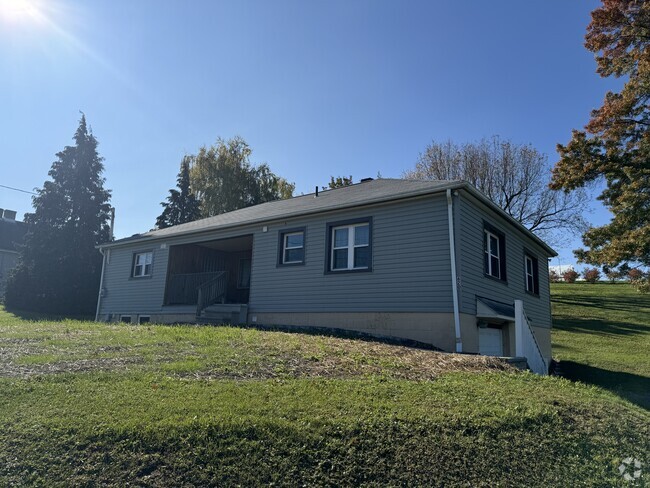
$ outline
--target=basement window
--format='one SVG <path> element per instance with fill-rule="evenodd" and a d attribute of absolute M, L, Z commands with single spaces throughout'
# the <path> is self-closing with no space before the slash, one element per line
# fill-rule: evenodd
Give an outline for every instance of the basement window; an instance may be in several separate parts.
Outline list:
<path fill-rule="evenodd" d="M 123 315 L 120 317 L 120 321 L 123 323 L 131 323 L 132 319 L 133 318 L 129 315 Z"/>

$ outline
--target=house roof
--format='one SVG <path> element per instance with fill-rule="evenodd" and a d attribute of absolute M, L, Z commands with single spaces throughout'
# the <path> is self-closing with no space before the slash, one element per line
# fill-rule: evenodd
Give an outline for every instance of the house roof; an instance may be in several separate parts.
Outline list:
<path fill-rule="evenodd" d="M 0 219 L 0 250 L 6 250 L 14 252 L 19 251 L 17 246 L 23 243 L 25 235 L 27 231 L 27 225 L 23 222 L 1 218 Z"/>
<path fill-rule="evenodd" d="M 466 189 L 544 247 L 552 255 L 556 255 L 555 251 L 511 217 L 479 191 L 464 181 L 450 181 L 444 180 L 428 181 L 381 178 L 335 189 L 319 191 L 317 197 L 315 193 L 293 197 L 289 199 L 273 201 L 233 211 L 203 219 L 158 230 L 154 230 L 104 244 L 99 247 L 112 247 L 139 241 L 147 242 L 152 240 L 217 230 L 250 224 L 268 222 L 276 220 L 397 200 L 442 192 L 448 189 Z"/>

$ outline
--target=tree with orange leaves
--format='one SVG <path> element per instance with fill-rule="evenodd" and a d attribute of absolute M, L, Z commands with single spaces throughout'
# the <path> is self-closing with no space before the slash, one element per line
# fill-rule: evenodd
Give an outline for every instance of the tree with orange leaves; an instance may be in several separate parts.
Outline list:
<path fill-rule="evenodd" d="M 629 262 L 644 266 L 650 265 L 650 34 L 650 2 L 634 0 L 603 0 L 603 4 L 592 12 L 585 40 L 585 47 L 595 54 L 598 74 L 604 77 L 624 78 L 625 82 L 619 93 L 608 92 L 601 107 L 592 111 L 590 120 L 583 131 L 574 130 L 569 144 L 557 146 L 560 158 L 553 171 L 551 188 L 569 191 L 597 181 L 604 181 L 607 185 L 599 198 L 614 216 L 608 225 L 590 228 L 583 236 L 583 243 L 588 248 L 574 251 L 580 261 L 592 264 L 613 266 Z"/>

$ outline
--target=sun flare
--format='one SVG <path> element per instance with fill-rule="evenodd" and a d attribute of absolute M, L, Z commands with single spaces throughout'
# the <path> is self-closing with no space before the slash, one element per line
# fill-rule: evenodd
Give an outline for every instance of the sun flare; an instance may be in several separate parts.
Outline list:
<path fill-rule="evenodd" d="M 40 14 L 37 1 L 31 0 L 0 0 L 0 18 L 8 21 L 15 22 L 38 19 Z"/>

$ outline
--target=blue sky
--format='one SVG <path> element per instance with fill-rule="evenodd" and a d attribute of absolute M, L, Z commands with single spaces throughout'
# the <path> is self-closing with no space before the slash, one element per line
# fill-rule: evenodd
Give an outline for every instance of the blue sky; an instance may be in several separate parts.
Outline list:
<path fill-rule="evenodd" d="M 82 110 L 97 137 L 105 164 L 106 187 L 113 191 L 112 204 L 117 208 L 116 235 L 122 237 L 150 229 L 175 179 L 182 156 L 216 140 L 241 134 L 253 148 L 253 162 L 267 162 L 276 173 L 296 183 L 297 194 L 310 192 L 334 175 L 398 177 L 414 165 L 419 154 L 431 140 L 465 142 L 495 135 L 533 145 L 556 161 L 555 144 L 569 141 L 571 129 L 584 126 L 592 109 L 600 105 L 606 90 L 618 87 L 615 81 L 598 78 L 592 54 L 582 47 L 590 12 L 599 2 L 581 0 L 412 2 L 388 1 L 141 1 L 0 0 L 0 184 L 25 189 L 41 187 L 57 151 L 70 143 Z M 29 195 L 0 188 L 0 207 L 16 209 L 21 215 L 32 208 Z M 597 203 L 588 217 L 595 225 L 608 221 L 608 213 Z M 579 239 L 560 249 L 563 264 L 573 260 L 570 249 L 579 246 Z"/>

